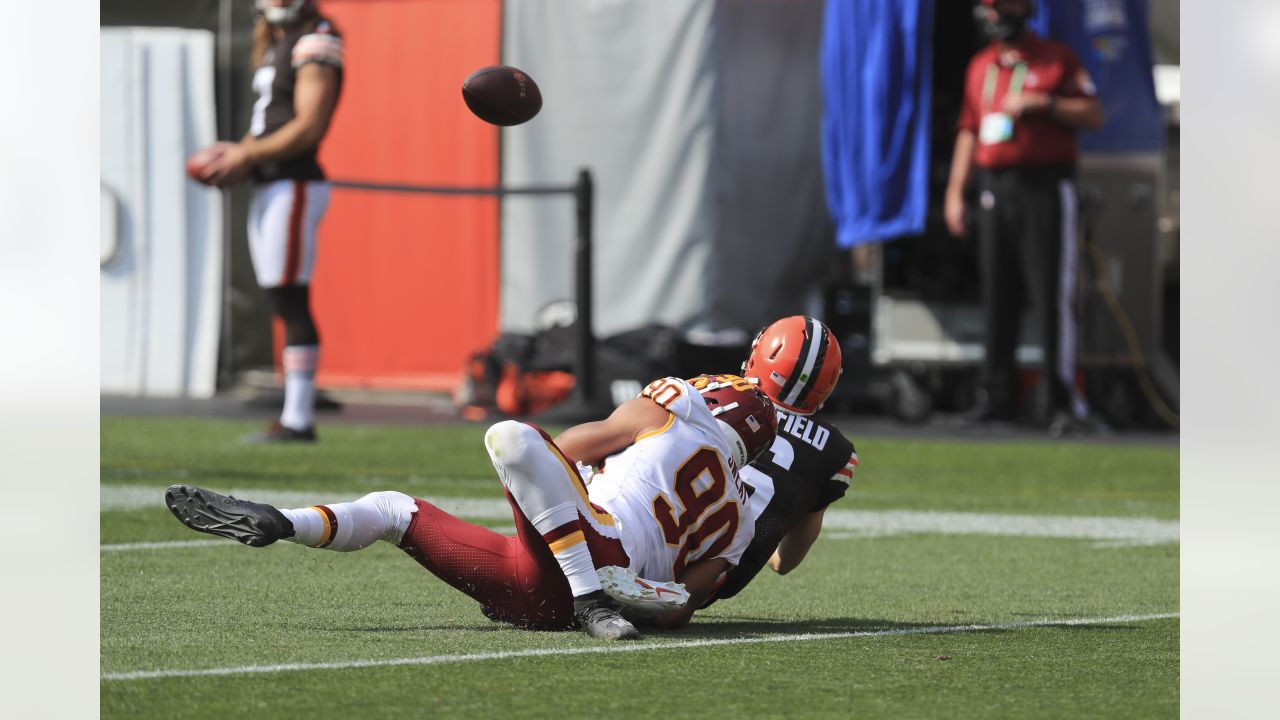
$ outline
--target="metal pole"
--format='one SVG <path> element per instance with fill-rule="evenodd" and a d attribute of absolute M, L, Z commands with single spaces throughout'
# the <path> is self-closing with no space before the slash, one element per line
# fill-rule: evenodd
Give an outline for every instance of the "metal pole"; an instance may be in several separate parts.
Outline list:
<path fill-rule="evenodd" d="M 584 405 L 592 406 L 595 393 L 595 362 L 592 323 L 592 238 L 594 187 L 590 171 L 584 168 L 579 171 L 575 193 L 577 228 L 577 241 L 575 257 L 576 269 L 577 332 L 576 345 L 579 397 Z"/>
<path fill-rule="evenodd" d="M 218 386 L 228 388 L 234 381 L 234 360 L 231 289 L 232 269 L 232 213 L 230 193 L 223 192 L 222 197 L 222 323 L 220 345 L 221 364 Z M 232 127 L 234 119 L 232 103 L 234 90 L 232 85 L 233 51 L 233 11 L 232 0 L 220 0 L 217 45 L 218 60 L 216 64 L 217 69 L 218 87 L 215 99 L 219 112 L 219 137 L 233 137 Z"/>

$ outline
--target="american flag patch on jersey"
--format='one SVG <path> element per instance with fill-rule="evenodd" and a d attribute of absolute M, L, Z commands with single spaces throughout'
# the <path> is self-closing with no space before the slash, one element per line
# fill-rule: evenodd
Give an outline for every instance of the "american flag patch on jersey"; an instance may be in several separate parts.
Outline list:
<path fill-rule="evenodd" d="M 832 476 L 831 480 L 849 485 L 853 477 L 854 472 L 858 465 L 858 458 L 856 452 L 854 452 L 845 466 L 839 470 Z"/>
<path fill-rule="evenodd" d="M 301 37 L 295 44 L 292 51 L 292 64 L 295 69 L 309 62 L 317 62 L 342 68 L 344 58 L 344 47 L 343 40 L 337 36 L 325 33 L 313 33 Z"/>

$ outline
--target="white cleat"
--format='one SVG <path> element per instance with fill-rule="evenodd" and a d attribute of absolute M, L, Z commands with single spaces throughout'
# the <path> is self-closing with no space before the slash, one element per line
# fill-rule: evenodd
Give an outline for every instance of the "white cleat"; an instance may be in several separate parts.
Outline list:
<path fill-rule="evenodd" d="M 638 616 L 650 617 L 657 616 L 684 608 L 689 600 L 690 594 L 682 583 L 647 580 L 639 577 L 631 570 L 617 566 L 608 566 L 596 569 L 604 592 L 614 599 L 626 610 Z"/>

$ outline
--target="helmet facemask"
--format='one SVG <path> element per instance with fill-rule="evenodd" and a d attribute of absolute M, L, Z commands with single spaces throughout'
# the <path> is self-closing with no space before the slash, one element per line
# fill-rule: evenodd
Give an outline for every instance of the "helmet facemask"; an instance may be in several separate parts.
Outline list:
<path fill-rule="evenodd" d="M 255 0 L 254 5 L 255 9 L 269 24 L 279 26 L 290 25 L 297 22 L 302 16 L 304 8 L 310 4 L 310 0 L 291 0 L 283 5 L 278 5 L 269 0 Z"/>

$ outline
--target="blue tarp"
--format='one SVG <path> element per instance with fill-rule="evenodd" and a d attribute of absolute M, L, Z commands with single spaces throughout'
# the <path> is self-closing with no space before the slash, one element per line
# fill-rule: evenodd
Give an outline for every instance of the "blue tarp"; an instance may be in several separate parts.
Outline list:
<path fill-rule="evenodd" d="M 932 56 L 933 0 L 827 0 L 820 58 L 824 99 L 823 130 L 823 157 L 828 205 L 837 230 L 837 242 L 840 248 L 922 232 L 928 203 L 928 173 Z"/>
<path fill-rule="evenodd" d="M 1146 0 L 1044 0 L 1032 27 L 1043 35 L 1067 44 L 1080 58 L 1095 82 L 1105 115 L 1105 124 L 1100 130 L 1080 134 L 1080 150 L 1087 153 L 1116 153 L 1159 152 L 1163 146 L 1161 110 L 1155 95 Z"/>
<path fill-rule="evenodd" d="M 824 100 L 822 136 L 827 201 L 841 248 L 922 233 L 928 204 L 929 142 L 934 0 L 827 0 L 820 60 Z M 1102 129 L 1080 135 L 1081 151 L 1093 153 L 1153 152 L 1162 149 L 1161 113 L 1154 92 L 1145 0 L 1041 0 L 1029 26 L 1041 35 L 1066 43 L 1076 52 L 1096 83 L 1107 121 Z"/>

